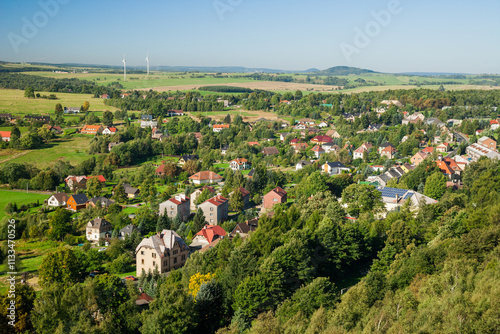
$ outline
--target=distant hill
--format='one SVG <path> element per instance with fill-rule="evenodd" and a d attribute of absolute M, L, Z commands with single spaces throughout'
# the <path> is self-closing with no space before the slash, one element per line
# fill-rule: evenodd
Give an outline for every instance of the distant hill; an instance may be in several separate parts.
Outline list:
<path fill-rule="evenodd" d="M 364 69 L 346 66 L 335 66 L 337 67 L 332 67 L 322 71 L 316 72 L 316 74 L 323 75 L 334 75 L 338 76 L 351 75 L 358 75 L 369 74 L 380 73 L 370 70 Z"/>
<path fill-rule="evenodd" d="M 438 72 L 406 72 L 402 73 L 398 73 L 402 75 L 421 76 L 462 76 L 469 75 L 471 74 L 463 73 L 456 73 Z"/>
<path fill-rule="evenodd" d="M 307 73 L 319 72 L 320 70 L 316 68 L 311 68 L 309 69 L 308 69 L 302 72 Z"/>

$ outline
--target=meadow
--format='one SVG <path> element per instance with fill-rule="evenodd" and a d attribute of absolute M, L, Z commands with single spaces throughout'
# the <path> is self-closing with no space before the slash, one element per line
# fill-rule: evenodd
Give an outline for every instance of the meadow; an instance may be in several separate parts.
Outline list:
<path fill-rule="evenodd" d="M 22 205 L 26 205 L 31 203 L 35 203 L 38 201 L 43 205 L 44 200 L 48 198 L 48 195 L 37 192 L 28 191 L 28 193 L 24 190 L 4 190 L 0 189 L 0 220 L 7 216 L 4 209 L 9 202 L 16 203 L 18 207 Z"/>
<path fill-rule="evenodd" d="M 93 98 L 92 94 L 53 93 L 47 92 L 35 92 L 44 95 L 54 94 L 57 96 L 57 100 L 51 100 L 40 98 L 24 98 L 24 90 L 8 89 L 0 89 L 0 113 L 9 113 L 17 115 L 39 114 L 53 116 L 56 104 L 59 103 L 64 107 L 81 107 L 85 101 L 90 102 L 90 111 L 98 111 L 102 112 L 108 110 L 113 112 L 118 109 L 104 104 L 104 99 Z M 69 116 L 67 117 L 79 117 L 79 115 Z"/>

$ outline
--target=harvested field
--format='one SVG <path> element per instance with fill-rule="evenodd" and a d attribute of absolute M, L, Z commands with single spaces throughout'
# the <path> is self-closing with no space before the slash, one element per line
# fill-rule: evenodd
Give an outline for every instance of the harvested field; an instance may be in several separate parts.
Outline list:
<path fill-rule="evenodd" d="M 327 91 L 331 92 L 339 89 L 340 88 L 337 86 L 307 84 L 295 83 L 272 81 L 254 81 L 256 82 L 238 83 L 210 84 L 207 85 L 214 86 L 229 86 L 274 91 L 294 91 L 299 90 L 306 91 L 327 92 Z M 146 88 L 143 90 L 148 90 L 152 89 L 159 92 L 170 91 L 174 91 L 195 90 L 205 85 L 194 84 L 188 85 L 167 86 Z"/>

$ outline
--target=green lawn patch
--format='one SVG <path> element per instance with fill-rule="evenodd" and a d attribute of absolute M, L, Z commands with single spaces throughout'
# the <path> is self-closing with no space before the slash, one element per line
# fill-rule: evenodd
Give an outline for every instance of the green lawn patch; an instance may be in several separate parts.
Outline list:
<path fill-rule="evenodd" d="M 8 202 L 17 203 L 18 207 L 32 203 L 36 203 L 37 199 L 43 205 L 44 200 L 48 199 L 49 195 L 40 194 L 23 191 L 5 190 L 0 190 L 0 219 L 1 219 L 8 215 L 6 214 L 4 209 Z"/>

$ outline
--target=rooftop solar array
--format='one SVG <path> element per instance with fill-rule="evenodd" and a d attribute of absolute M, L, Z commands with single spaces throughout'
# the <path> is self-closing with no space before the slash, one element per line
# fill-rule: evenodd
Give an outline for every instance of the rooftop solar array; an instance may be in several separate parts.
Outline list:
<path fill-rule="evenodd" d="M 413 192 L 409 190 L 405 189 L 392 188 L 386 187 L 380 187 L 377 189 L 381 192 L 383 197 L 394 198 L 397 196 L 400 198 L 406 199 L 410 198 L 413 194 Z"/>

